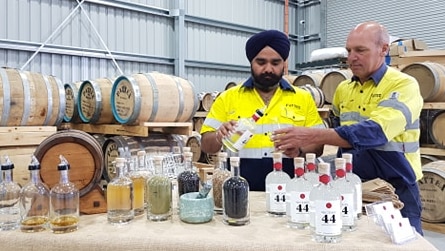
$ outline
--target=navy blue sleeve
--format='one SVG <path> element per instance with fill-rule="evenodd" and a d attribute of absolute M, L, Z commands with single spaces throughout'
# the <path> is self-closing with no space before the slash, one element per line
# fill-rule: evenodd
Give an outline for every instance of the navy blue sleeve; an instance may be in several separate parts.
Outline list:
<path fill-rule="evenodd" d="M 380 125 L 370 120 L 367 120 L 356 124 L 345 126 L 340 126 L 333 129 L 344 139 L 349 142 L 352 147 L 358 150 L 363 150 L 377 147 L 386 144 L 388 141 Z"/>

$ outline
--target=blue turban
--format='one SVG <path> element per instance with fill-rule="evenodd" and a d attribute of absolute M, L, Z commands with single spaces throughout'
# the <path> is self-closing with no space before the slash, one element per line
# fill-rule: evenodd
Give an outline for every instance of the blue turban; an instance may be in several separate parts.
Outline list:
<path fill-rule="evenodd" d="M 288 57 L 290 49 L 290 42 L 286 34 L 280 31 L 276 30 L 267 30 L 254 35 L 247 40 L 245 49 L 247 57 L 250 63 L 256 56 L 264 47 L 269 46 L 275 50 L 285 61 Z"/>

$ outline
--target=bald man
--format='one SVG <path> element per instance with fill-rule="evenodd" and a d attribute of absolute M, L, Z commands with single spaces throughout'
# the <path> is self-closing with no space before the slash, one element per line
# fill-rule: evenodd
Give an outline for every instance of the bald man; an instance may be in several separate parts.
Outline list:
<path fill-rule="evenodd" d="M 404 204 L 401 212 L 403 216 L 409 218 L 411 224 L 421 235 L 421 202 L 417 181 L 422 177 L 419 142 L 420 131 L 419 126 L 419 118 L 423 103 L 418 84 L 414 78 L 387 66 L 385 60 L 389 47 L 389 36 L 387 30 L 380 24 L 376 22 L 366 22 L 358 25 L 350 31 L 346 41 L 346 48 L 348 52 L 348 63 L 354 77 L 339 84 L 333 98 L 333 112 L 339 122 L 339 126 L 332 129 L 310 129 L 299 127 L 288 128 L 277 131 L 275 146 L 291 156 L 295 156 L 292 150 L 306 144 L 326 144 L 339 146 L 338 157 L 344 153 L 353 153 L 353 171 L 364 181 L 379 178 L 387 181 L 395 187 L 396 193 Z"/>
<path fill-rule="evenodd" d="M 268 134 L 278 123 L 282 128 L 295 126 L 314 127 L 324 127 L 311 94 L 306 91 L 291 85 L 283 78 L 285 63 L 290 51 L 290 42 L 286 34 L 276 30 L 267 30 L 254 35 L 245 43 L 246 56 L 251 65 L 251 76 L 244 82 L 221 93 L 214 102 L 202 126 L 201 150 L 207 153 L 214 153 L 220 151 L 222 147 L 222 139 L 232 133 L 237 122 L 241 118 L 249 118 L 254 114 L 256 109 L 264 109 L 264 116 L 257 121 L 257 127 L 254 134 L 243 148 L 237 153 L 228 152 L 229 156 L 237 155 L 241 158 L 240 167 L 241 174 L 248 182 L 251 191 L 265 191 L 265 176 L 273 170 L 272 153 L 275 149 Z M 323 145 L 304 145 L 287 151 L 293 155 L 302 156 L 308 151 L 320 155 L 323 150 Z M 283 170 L 293 177 L 293 160 L 285 155 L 283 161 Z"/>

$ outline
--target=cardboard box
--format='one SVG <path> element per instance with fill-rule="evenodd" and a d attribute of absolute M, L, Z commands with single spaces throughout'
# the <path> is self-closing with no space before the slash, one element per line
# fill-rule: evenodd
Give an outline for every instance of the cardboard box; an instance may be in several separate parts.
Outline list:
<path fill-rule="evenodd" d="M 424 42 L 420 40 L 416 39 L 399 39 L 390 44 L 390 48 L 389 55 L 392 56 L 400 56 L 406 53 L 407 52 L 412 51 L 427 50 L 428 48 L 427 44 Z"/>

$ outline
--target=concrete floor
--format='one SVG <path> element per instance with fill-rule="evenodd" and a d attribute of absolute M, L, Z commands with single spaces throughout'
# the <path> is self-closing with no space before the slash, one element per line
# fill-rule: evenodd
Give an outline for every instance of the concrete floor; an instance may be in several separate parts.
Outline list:
<path fill-rule="evenodd" d="M 440 251 L 445 251 L 445 234 L 440 233 L 426 230 L 424 230 L 424 238 L 430 242 L 432 244 Z"/>

